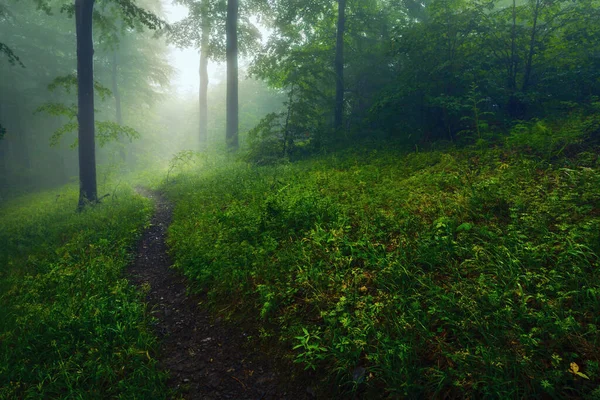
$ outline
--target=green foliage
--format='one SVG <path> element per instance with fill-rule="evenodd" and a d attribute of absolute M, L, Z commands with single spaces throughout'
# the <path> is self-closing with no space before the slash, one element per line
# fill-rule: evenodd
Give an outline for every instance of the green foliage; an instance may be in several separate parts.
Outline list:
<path fill-rule="evenodd" d="M 594 110 L 588 115 L 583 115 L 579 112 L 572 114 L 569 118 L 553 123 L 554 127 L 546 121 L 538 120 L 517 123 L 512 129 L 506 140 L 508 145 L 520 151 L 528 153 L 549 159 L 563 155 L 566 149 L 576 147 L 581 148 L 583 143 L 587 140 L 594 140 L 593 138 L 600 129 L 600 112 Z"/>
<path fill-rule="evenodd" d="M 79 126 L 77 121 L 78 111 L 77 105 L 73 104 L 67 105 L 60 103 L 45 103 L 36 109 L 35 113 L 45 113 L 51 116 L 58 117 L 63 117 L 67 119 L 66 123 L 52 133 L 50 140 L 50 146 L 57 146 L 66 134 L 77 132 Z M 130 140 L 137 139 L 141 136 L 136 130 L 128 126 L 123 126 L 111 121 L 96 121 L 95 128 L 95 136 L 98 140 L 99 145 L 102 147 L 111 142 L 117 142 L 119 139 L 124 138 Z M 73 91 L 77 91 L 77 78 L 74 74 L 55 78 L 48 86 L 50 92 L 62 87 L 69 94 Z M 111 91 L 96 81 L 94 83 L 94 90 L 104 101 L 112 95 Z M 78 141 L 76 138 L 70 146 L 73 149 L 78 147 Z"/>
<path fill-rule="evenodd" d="M 0 53 L 2 53 L 8 57 L 8 62 L 12 65 L 18 64 L 19 65 L 24 68 L 25 67 L 23 63 L 21 61 L 8 46 L 2 43 L 0 43 Z"/>
<path fill-rule="evenodd" d="M 259 164 L 271 164 L 279 161 L 286 156 L 285 151 L 285 147 L 288 143 L 286 136 L 283 132 L 285 129 L 285 114 L 281 113 L 269 113 L 252 129 L 248 132 L 249 142 L 249 149 L 247 153 L 247 159 L 253 161 Z"/>
<path fill-rule="evenodd" d="M 169 182 L 169 178 L 171 174 L 175 169 L 179 169 L 183 167 L 193 165 L 195 161 L 197 161 L 200 155 L 199 153 L 194 151 L 188 150 L 183 150 L 174 155 L 169 162 L 169 166 L 167 172 L 166 181 Z"/>
<path fill-rule="evenodd" d="M 245 320 L 259 320 L 266 336 L 280 339 L 278 357 L 286 357 L 318 372 L 324 387 L 337 387 L 339 397 L 357 391 L 370 398 L 392 397 L 407 398 L 526 398 L 552 396 L 558 398 L 591 396 L 600 383 L 598 370 L 600 294 L 600 173 L 594 152 L 587 151 L 568 159 L 555 159 L 552 165 L 542 159 L 499 149 L 403 154 L 365 148 L 304 162 L 259 168 L 235 163 L 180 174 L 175 183 L 165 188 L 177 205 L 169 240 L 176 262 L 198 290 L 206 290 L 213 303 L 242 314 Z M 545 135 L 542 123 L 536 129 Z"/>
<path fill-rule="evenodd" d="M 149 202 L 133 193 L 130 188 L 118 190 L 118 196 L 77 214 L 73 206 L 77 199 L 77 189 L 71 187 L 15 199 L 0 207 L 0 240 L 3 244 L 0 250 L 0 305 L 2 312 L 0 327 L 0 397 L 4 399 L 43 398 L 167 398 L 165 376 L 158 368 L 153 356 L 156 345 L 150 326 L 151 318 L 146 311 L 143 298 L 122 276 L 123 269 L 131 260 L 130 251 L 152 212 Z"/>

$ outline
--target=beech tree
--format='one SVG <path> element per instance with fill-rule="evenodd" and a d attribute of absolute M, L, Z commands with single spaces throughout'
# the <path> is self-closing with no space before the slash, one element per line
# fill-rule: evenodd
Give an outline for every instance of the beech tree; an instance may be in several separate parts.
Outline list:
<path fill-rule="evenodd" d="M 96 163 L 95 157 L 94 108 L 93 53 L 92 19 L 94 0 L 75 0 L 75 13 L 77 44 L 77 70 L 78 92 L 78 112 L 79 168 L 80 190 L 78 209 L 82 208 L 89 202 L 97 202 Z"/>
<path fill-rule="evenodd" d="M 227 75 L 226 118 L 226 139 L 227 147 L 233 150 L 237 149 L 239 145 L 238 136 L 239 123 L 238 96 L 238 40 L 237 35 L 238 11 L 239 9 L 238 0 L 228 0 L 227 5 L 227 16 L 226 33 L 227 37 L 226 41 Z"/>
<path fill-rule="evenodd" d="M 78 118 L 79 165 L 80 191 L 78 209 L 82 209 L 86 204 L 98 201 L 97 191 L 95 149 L 94 88 L 93 57 L 94 51 L 92 30 L 94 6 L 94 0 L 75 0 L 75 6 L 74 10 L 76 25 L 77 47 Z M 122 9 L 125 21 L 128 25 L 133 26 L 134 21 L 138 21 L 152 29 L 158 29 L 164 24 L 158 17 L 134 4 L 132 0 L 118 0 L 117 3 Z"/>
<path fill-rule="evenodd" d="M 336 94 L 334 120 L 334 128 L 338 130 L 342 128 L 343 122 L 344 92 L 344 42 L 345 20 L 345 16 L 346 0 L 338 0 L 338 17 L 337 24 L 336 47 L 335 63 L 336 83 Z"/>
<path fill-rule="evenodd" d="M 225 5 L 223 1 L 209 0 L 180 0 L 176 2 L 189 8 L 189 15 L 184 19 L 170 26 L 168 34 L 169 40 L 179 47 L 192 47 L 198 49 L 200 57 L 199 64 L 199 76 L 200 80 L 199 93 L 199 139 L 201 144 L 206 142 L 208 134 L 208 63 L 210 59 L 217 60 L 224 59 L 223 48 L 223 39 L 225 35 L 224 24 L 219 21 L 226 19 Z"/>
<path fill-rule="evenodd" d="M 208 131 L 208 64 L 210 60 L 217 61 L 227 61 L 227 20 L 228 4 L 223 0 L 177 0 L 178 3 L 188 7 L 189 13 L 187 17 L 169 27 L 168 34 L 169 40 L 179 47 L 190 47 L 198 49 L 200 56 L 199 75 L 200 79 L 199 94 L 199 113 L 200 119 L 199 132 L 200 144 L 204 143 L 207 139 Z M 258 11 L 264 2 L 260 1 L 244 2 L 243 7 L 237 6 L 236 30 L 238 54 L 247 54 L 259 47 L 260 31 L 251 22 L 249 16 L 252 12 Z"/>

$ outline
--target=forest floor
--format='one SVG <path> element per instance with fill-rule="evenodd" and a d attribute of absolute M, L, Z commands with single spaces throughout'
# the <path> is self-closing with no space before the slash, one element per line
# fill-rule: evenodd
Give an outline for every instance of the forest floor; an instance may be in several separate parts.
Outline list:
<path fill-rule="evenodd" d="M 147 305 L 156 319 L 155 328 L 160 344 L 158 358 L 161 368 L 169 372 L 168 386 L 179 396 L 186 399 L 307 399 L 312 397 L 311 390 L 304 385 L 294 384 L 276 360 L 271 360 L 259 350 L 247 346 L 249 332 L 217 317 L 202 308 L 202 296 L 187 294 L 186 278 L 172 268 L 165 241 L 167 230 L 172 218 L 172 205 L 158 192 L 139 189 L 139 193 L 152 199 L 155 204 L 155 212 L 150 226 L 144 233 L 139 243 L 135 260 L 127 271 L 128 280 L 147 291 Z"/>

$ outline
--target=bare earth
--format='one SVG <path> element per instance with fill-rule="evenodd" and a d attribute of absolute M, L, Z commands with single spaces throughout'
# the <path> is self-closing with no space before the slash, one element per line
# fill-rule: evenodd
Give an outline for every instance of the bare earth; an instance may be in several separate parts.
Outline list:
<path fill-rule="evenodd" d="M 150 288 L 146 300 L 152 313 L 158 319 L 155 328 L 161 344 L 158 359 L 162 368 L 170 372 L 168 383 L 171 388 L 177 391 L 177 398 L 210 400 L 215 399 L 312 399 L 312 390 L 305 385 L 293 384 L 291 378 L 292 373 L 257 350 L 249 347 L 247 338 L 248 334 L 241 328 L 216 318 L 197 304 L 202 300 L 200 296 L 186 294 L 186 278 L 172 269 L 165 242 L 166 233 L 172 217 L 172 205 L 158 193 L 139 188 L 141 194 L 154 200 L 156 209 L 150 226 L 144 234 L 138 246 L 136 259 L 127 272 L 128 279 L 137 286 L 148 284 Z"/>

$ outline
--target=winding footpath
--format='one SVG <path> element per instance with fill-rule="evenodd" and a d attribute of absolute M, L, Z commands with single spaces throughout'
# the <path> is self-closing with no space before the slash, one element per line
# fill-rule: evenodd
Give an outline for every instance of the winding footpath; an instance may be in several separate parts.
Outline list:
<path fill-rule="evenodd" d="M 169 372 L 168 386 L 177 391 L 177 398 L 213 400 L 222 399 L 313 399 L 305 387 L 291 386 L 286 371 L 277 371 L 275 365 L 257 350 L 248 349 L 246 335 L 242 329 L 229 325 L 198 306 L 202 297 L 186 294 L 186 279 L 172 268 L 165 241 L 167 230 L 172 218 L 172 205 L 158 193 L 138 188 L 139 193 L 153 200 L 156 208 L 150 227 L 145 231 L 139 243 L 135 260 L 126 272 L 131 283 L 138 286 L 150 285 L 146 300 L 153 316 L 157 319 L 155 330 L 160 342 L 158 358 L 161 368 Z"/>

